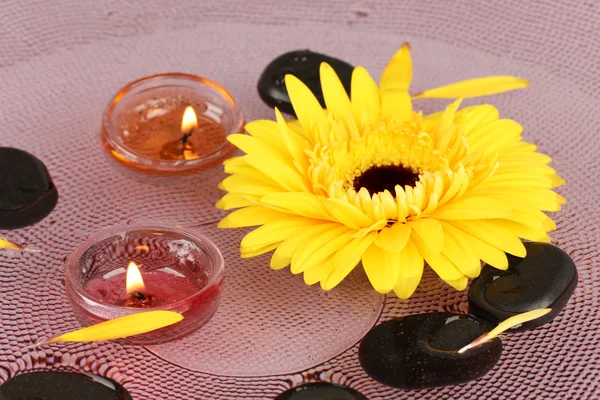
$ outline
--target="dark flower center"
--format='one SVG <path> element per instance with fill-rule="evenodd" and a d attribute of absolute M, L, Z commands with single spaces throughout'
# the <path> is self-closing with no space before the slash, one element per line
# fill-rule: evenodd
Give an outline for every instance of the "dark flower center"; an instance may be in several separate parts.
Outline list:
<path fill-rule="evenodd" d="M 354 179 L 353 185 L 355 190 L 359 191 L 362 187 L 366 188 L 371 195 L 378 192 L 382 192 L 387 189 L 393 196 L 395 193 L 394 186 L 399 185 L 404 188 L 407 185 L 414 187 L 419 178 L 418 173 L 411 169 L 401 166 L 390 165 L 388 166 L 375 166 L 368 169 L 359 176 Z"/>

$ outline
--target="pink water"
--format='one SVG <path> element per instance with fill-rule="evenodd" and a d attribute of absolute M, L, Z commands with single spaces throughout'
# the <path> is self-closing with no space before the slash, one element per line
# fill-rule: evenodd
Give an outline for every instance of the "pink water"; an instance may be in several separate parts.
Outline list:
<path fill-rule="evenodd" d="M 162 271 L 151 271 L 143 273 L 145 288 L 143 292 L 146 296 L 152 295 L 156 297 L 156 301 L 152 304 L 157 307 L 167 306 L 189 297 L 202 288 L 193 281 L 183 276 L 177 276 L 173 274 Z M 112 276 L 107 279 L 95 279 L 89 282 L 85 289 L 88 293 L 103 302 L 119 306 L 123 306 L 129 297 L 126 291 L 126 273 L 124 272 L 118 275 Z"/>

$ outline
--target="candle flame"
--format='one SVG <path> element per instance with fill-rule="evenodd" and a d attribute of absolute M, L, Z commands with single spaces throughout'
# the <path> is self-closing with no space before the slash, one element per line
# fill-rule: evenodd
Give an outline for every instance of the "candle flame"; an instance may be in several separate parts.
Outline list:
<path fill-rule="evenodd" d="M 145 286 L 140 272 L 138 267 L 135 262 L 130 262 L 127 269 L 126 278 L 126 291 L 129 295 L 134 292 L 140 292 L 144 290 Z"/>
<path fill-rule="evenodd" d="M 187 106 L 184 112 L 182 120 L 181 129 L 182 133 L 188 133 L 197 128 L 198 126 L 197 117 L 195 112 L 192 106 Z"/>

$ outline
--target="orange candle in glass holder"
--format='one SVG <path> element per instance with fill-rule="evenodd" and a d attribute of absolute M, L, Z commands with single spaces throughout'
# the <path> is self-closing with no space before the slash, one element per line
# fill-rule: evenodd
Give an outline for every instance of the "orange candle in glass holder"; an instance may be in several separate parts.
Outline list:
<path fill-rule="evenodd" d="M 140 171 L 161 174 L 178 174 L 207 168 L 215 165 L 230 155 L 235 148 L 226 140 L 227 135 L 243 131 L 243 114 L 232 97 L 224 88 L 208 79 L 186 74 L 174 73 L 155 75 L 132 82 L 119 91 L 108 106 L 104 114 L 102 124 L 102 141 L 107 152 L 126 165 Z"/>

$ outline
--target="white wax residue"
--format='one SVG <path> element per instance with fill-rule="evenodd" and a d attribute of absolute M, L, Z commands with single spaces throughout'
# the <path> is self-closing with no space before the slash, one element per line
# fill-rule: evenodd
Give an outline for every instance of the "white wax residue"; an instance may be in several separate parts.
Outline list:
<path fill-rule="evenodd" d="M 210 103 L 207 103 L 207 109 L 204 114 L 214 120 L 214 121 L 219 123 L 222 122 L 223 109 L 222 108 Z"/>
<path fill-rule="evenodd" d="M 103 279 L 107 280 L 115 276 L 126 273 L 126 271 L 124 267 L 123 267 L 116 269 L 108 273 L 103 276 Z"/>
<path fill-rule="evenodd" d="M 167 114 L 170 110 L 163 108 L 157 108 L 155 109 L 149 110 L 145 116 L 146 120 L 150 120 L 157 117 Z"/>
<path fill-rule="evenodd" d="M 185 278 L 186 276 L 180 272 L 168 267 L 161 270 L 164 272 L 178 277 L 180 277 Z"/>

